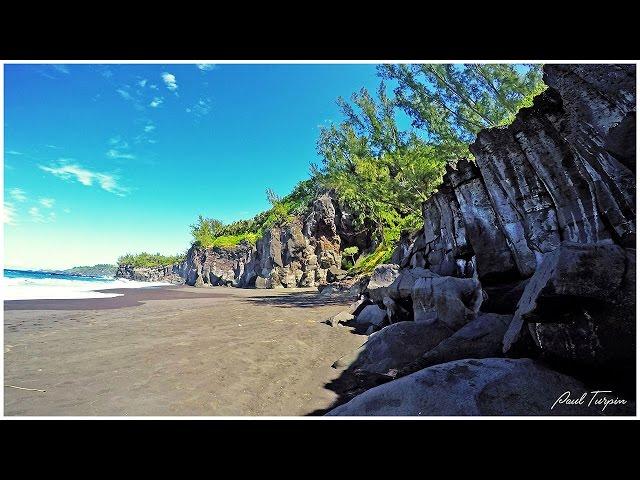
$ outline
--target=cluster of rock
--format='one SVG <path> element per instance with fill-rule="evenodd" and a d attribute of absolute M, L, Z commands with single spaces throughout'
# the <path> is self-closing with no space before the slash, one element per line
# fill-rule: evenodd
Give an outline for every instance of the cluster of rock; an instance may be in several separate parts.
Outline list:
<path fill-rule="evenodd" d="M 509 127 L 481 131 L 471 148 L 477 163 L 462 161 L 447 171 L 442 187 L 423 205 L 424 229 L 404 238 L 392 257 L 396 264 L 377 266 L 363 297 L 331 324 L 349 324 L 371 335 L 357 352 L 335 363 L 343 371 L 342 401 L 352 399 L 331 412 L 335 415 L 568 414 L 634 414 L 634 401 L 609 402 L 606 410 L 562 402 L 551 410 L 553 402 L 569 390 L 578 395 L 606 385 L 633 396 L 635 373 L 635 65 L 545 65 L 544 78 L 549 88 L 535 99 L 533 107 L 522 109 Z"/>
<path fill-rule="evenodd" d="M 170 265 L 154 267 L 135 267 L 126 264 L 124 265 L 119 265 L 116 271 L 115 277 L 131 280 L 147 282 L 165 282 L 177 284 L 183 284 L 184 280 L 180 273 L 181 264 Z"/>
<path fill-rule="evenodd" d="M 240 287 L 277 288 L 314 287 L 343 279 L 347 273 L 341 269 L 342 260 L 341 247 L 366 242 L 368 238 L 356 235 L 352 226 L 350 213 L 341 207 L 331 194 L 325 193 L 314 200 L 307 214 L 288 222 L 284 226 L 270 228 L 254 246 L 245 242 L 232 249 L 191 247 L 186 260 L 178 270 L 186 284 L 195 286 L 224 285 Z"/>
<path fill-rule="evenodd" d="M 308 212 L 282 226 L 268 229 L 255 245 L 245 242 L 230 248 L 215 247 L 205 248 L 194 245 L 189 250 L 184 261 L 177 264 L 154 268 L 141 268 L 124 265 L 119 267 L 115 276 L 143 281 L 166 281 L 198 287 L 213 286 L 230 286 L 244 288 L 280 288 L 317 287 L 344 279 L 347 272 L 341 269 L 342 259 L 341 248 L 354 245 L 363 250 L 369 248 L 370 239 L 365 230 L 357 232 L 353 227 L 352 214 L 336 200 L 330 191 L 318 196 L 309 207 Z"/>

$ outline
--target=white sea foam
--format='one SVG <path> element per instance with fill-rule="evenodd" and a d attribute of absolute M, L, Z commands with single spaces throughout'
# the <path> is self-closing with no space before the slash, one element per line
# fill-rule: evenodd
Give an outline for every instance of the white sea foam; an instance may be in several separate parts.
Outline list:
<path fill-rule="evenodd" d="M 97 278 L 93 281 L 44 278 L 40 279 L 26 278 L 10 278 L 4 277 L 2 298 L 6 300 L 45 299 L 72 299 L 95 298 L 107 298 L 121 296 L 123 294 L 99 292 L 94 290 L 120 289 L 125 288 L 142 288 L 169 285 L 169 283 L 159 282 L 143 282 L 120 279 L 110 280 Z"/>

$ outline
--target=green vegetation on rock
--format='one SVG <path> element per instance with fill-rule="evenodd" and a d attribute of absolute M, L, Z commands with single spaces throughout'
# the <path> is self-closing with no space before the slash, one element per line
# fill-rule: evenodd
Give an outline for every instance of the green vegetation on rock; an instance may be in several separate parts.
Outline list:
<path fill-rule="evenodd" d="M 153 267 L 166 266 L 181 262 L 185 259 L 185 254 L 180 254 L 169 256 L 161 255 L 160 253 L 152 254 L 144 252 L 136 254 L 126 254 L 118 258 L 118 265 L 129 265 L 135 267 Z"/>
<path fill-rule="evenodd" d="M 260 213 L 251 219 L 247 220 L 239 220 L 226 225 L 219 220 L 204 217 L 200 215 L 197 222 L 190 227 L 194 245 L 207 248 L 211 247 L 232 248 L 243 242 L 254 244 L 268 229 L 281 226 L 292 220 L 296 216 L 303 213 L 319 192 L 319 186 L 312 178 L 298 183 L 292 192 L 284 197 L 280 198 L 271 189 L 267 189 L 267 197 L 272 206 L 269 210 Z"/>
<path fill-rule="evenodd" d="M 353 266 L 354 255 L 349 253 L 352 273 L 371 272 L 376 265 L 389 261 L 402 232 L 414 232 L 423 223 L 421 205 L 440 185 L 447 165 L 454 165 L 460 159 L 473 159 L 468 147 L 481 129 L 504 126 L 510 123 L 519 109 L 531 105 L 534 96 L 545 90 L 541 65 L 455 64 L 390 64 L 378 66 L 378 74 L 383 80 L 374 96 L 364 89 L 352 95 L 349 102 L 339 97 L 338 104 L 343 115 L 343 121 L 321 128 L 317 146 L 321 161 L 319 165 L 312 165 L 310 179 L 300 182 L 289 195 L 279 198 L 271 189 L 266 192 L 272 207 L 248 220 L 241 220 L 225 225 L 221 221 L 201 216 L 191 228 L 194 246 L 232 248 L 244 241 L 253 244 L 270 228 L 282 225 L 305 211 L 318 193 L 327 190 L 334 191 L 338 199 L 353 214 L 354 228 L 370 230 L 372 251 L 362 253 Z M 404 131 L 397 125 L 400 111 L 411 119 L 411 129 Z M 392 83 L 392 95 L 383 81 Z"/>

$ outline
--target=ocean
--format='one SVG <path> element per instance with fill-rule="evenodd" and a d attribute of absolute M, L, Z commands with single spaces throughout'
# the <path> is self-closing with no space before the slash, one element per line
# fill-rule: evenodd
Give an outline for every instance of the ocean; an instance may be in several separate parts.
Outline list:
<path fill-rule="evenodd" d="M 107 298 L 123 295 L 115 293 L 96 292 L 99 290 L 127 288 L 145 288 L 170 284 L 161 282 L 141 282 L 111 277 L 100 277 L 80 276 L 39 271 L 29 271 L 10 269 L 4 269 L 2 299 L 7 300 L 46 299 L 71 299 L 94 298 Z"/>

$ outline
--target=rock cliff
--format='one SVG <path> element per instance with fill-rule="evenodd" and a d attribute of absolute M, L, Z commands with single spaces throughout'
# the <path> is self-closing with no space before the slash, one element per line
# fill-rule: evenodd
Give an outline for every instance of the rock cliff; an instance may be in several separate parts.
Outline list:
<path fill-rule="evenodd" d="M 633 393 L 635 346 L 635 65 L 545 65 L 544 79 L 549 88 L 535 99 L 532 107 L 521 109 L 511 126 L 481 131 L 470 148 L 476 162 L 462 161 L 447 170 L 441 188 L 423 204 L 424 228 L 415 234 L 403 237 L 392 258 L 398 264 L 379 266 L 371 279 L 363 302 L 374 303 L 386 311 L 385 322 L 369 328 L 375 332 L 359 351 L 342 379 L 344 400 L 379 383 L 392 382 L 367 392 L 366 400 L 382 406 L 380 412 L 409 413 L 412 408 L 386 409 L 386 400 L 402 394 L 405 383 L 390 381 L 403 376 L 427 375 L 438 363 L 499 356 L 533 358 L 598 387 L 604 383 Z M 370 414 L 363 398 L 334 413 Z M 407 404 L 426 394 L 418 388 Z M 421 333 L 407 341 L 415 328 Z M 410 343 L 413 361 L 406 358 Z"/>
<path fill-rule="evenodd" d="M 178 284 L 184 283 L 183 277 L 180 274 L 180 270 L 181 264 L 173 264 L 175 265 L 170 265 L 154 267 L 134 267 L 130 265 L 118 265 L 115 276 L 118 278 L 124 278 L 129 280 L 153 282 L 166 282 Z"/>
<path fill-rule="evenodd" d="M 345 246 L 354 245 L 367 246 L 368 237 L 353 230 L 350 213 L 345 209 L 341 209 L 339 204 L 331 194 L 325 193 L 314 200 L 307 214 L 294 219 L 283 226 L 269 229 L 257 242 L 255 246 L 245 243 L 231 249 L 191 247 L 186 260 L 177 270 L 188 285 L 200 286 L 211 285 L 224 285 L 240 287 L 275 288 L 313 287 L 341 279 L 346 273 L 341 268 L 342 258 L 341 251 Z"/>

